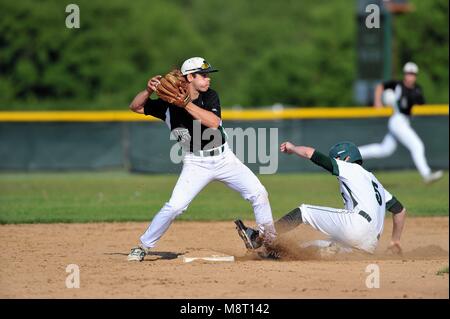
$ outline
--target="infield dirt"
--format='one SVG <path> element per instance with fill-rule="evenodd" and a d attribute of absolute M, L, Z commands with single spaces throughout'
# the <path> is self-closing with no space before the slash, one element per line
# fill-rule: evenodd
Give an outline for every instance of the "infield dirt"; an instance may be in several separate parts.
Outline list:
<path fill-rule="evenodd" d="M 247 253 L 235 230 L 233 222 L 175 222 L 151 254 L 142 262 L 128 262 L 126 258 L 130 248 L 136 245 L 139 237 L 146 228 L 148 223 L 41 224 L 0 225 L 0 237 L 2 245 L 0 252 L 0 298 L 7 298 L 449 298 L 449 273 L 437 275 L 438 271 L 449 267 L 449 221 L 448 217 L 408 218 L 403 237 L 404 256 L 386 254 L 393 222 L 388 218 L 378 249 L 374 255 L 355 254 L 323 259 L 300 250 L 299 244 L 310 240 L 324 238 L 321 234 L 303 225 L 283 237 L 284 244 L 289 244 L 289 253 L 284 260 L 262 260 Z M 207 256 L 215 254 L 234 255 L 236 262 L 219 262 L 197 261 L 183 264 L 181 256 Z M 80 288 L 67 289 L 66 284 L 68 264 L 77 264 L 80 271 Z M 366 269 L 371 264 L 378 264 L 380 273 L 380 288 L 368 288 L 365 282 L 370 274 Z M 255 223 L 247 221 L 250 226 Z"/>

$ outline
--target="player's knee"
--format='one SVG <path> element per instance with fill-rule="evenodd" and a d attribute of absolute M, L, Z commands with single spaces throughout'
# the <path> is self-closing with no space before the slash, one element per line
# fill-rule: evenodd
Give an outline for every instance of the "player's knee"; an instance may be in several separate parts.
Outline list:
<path fill-rule="evenodd" d="M 396 149 L 397 145 L 397 143 L 392 138 L 388 137 L 384 139 L 381 145 L 381 149 L 380 151 L 382 154 L 383 152 L 385 156 L 389 156 L 393 154 Z"/>
<path fill-rule="evenodd" d="M 252 204 L 253 205 L 264 205 L 269 203 L 268 194 L 268 193 L 264 186 L 261 185 L 256 192 L 257 193 L 252 194 L 248 199 Z"/>
<path fill-rule="evenodd" d="M 396 148 L 396 145 L 394 144 L 390 144 L 385 147 L 385 152 L 387 156 L 389 156 L 393 154 Z"/>
<path fill-rule="evenodd" d="M 184 212 L 187 208 L 186 206 L 178 205 L 173 203 L 167 202 L 161 210 L 160 213 L 170 216 L 173 219 Z"/>

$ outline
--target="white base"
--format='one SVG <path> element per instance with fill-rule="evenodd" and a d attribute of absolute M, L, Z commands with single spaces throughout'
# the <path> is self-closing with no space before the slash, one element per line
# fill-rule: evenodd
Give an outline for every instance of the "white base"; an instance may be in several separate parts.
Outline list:
<path fill-rule="evenodd" d="M 206 257 L 184 257 L 182 258 L 184 263 L 188 263 L 193 261 L 196 260 L 215 261 L 215 262 L 220 261 L 230 262 L 234 262 L 234 256 L 222 256 L 212 255 L 214 256 Z"/>

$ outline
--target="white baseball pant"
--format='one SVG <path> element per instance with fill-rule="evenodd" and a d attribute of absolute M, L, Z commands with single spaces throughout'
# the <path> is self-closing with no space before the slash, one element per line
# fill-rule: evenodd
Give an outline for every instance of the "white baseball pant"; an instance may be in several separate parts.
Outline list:
<path fill-rule="evenodd" d="M 389 120 L 388 125 L 389 133 L 386 135 L 381 143 L 376 143 L 358 147 L 363 158 L 363 159 L 380 158 L 387 157 L 393 154 L 397 146 L 397 141 L 403 144 L 410 152 L 415 165 L 422 177 L 426 177 L 431 174 L 431 170 L 426 161 L 424 144 L 420 138 L 410 125 L 410 121 L 408 117 L 401 113 L 395 113 Z"/>
<path fill-rule="evenodd" d="M 359 249 L 369 253 L 373 253 L 377 247 L 379 234 L 377 232 L 374 220 L 369 221 L 358 213 L 359 209 L 351 211 L 344 209 L 340 209 L 302 204 L 300 208 L 303 223 L 310 226 L 328 236 L 331 242 L 336 242 L 342 245 Z"/>
<path fill-rule="evenodd" d="M 191 202 L 202 189 L 212 181 L 217 180 L 222 182 L 232 189 L 240 193 L 243 198 L 251 202 L 254 211 L 256 222 L 260 230 L 274 233 L 274 229 L 272 213 L 266 189 L 252 171 L 240 161 L 230 149 L 227 143 L 223 153 L 216 156 L 204 157 L 194 155 L 188 152 L 183 159 L 183 168 L 170 199 L 155 216 L 145 233 L 140 238 L 142 244 L 147 248 L 151 248 L 155 246 L 158 241 L 167 230 L 175 218 L 186 210 Z"/>

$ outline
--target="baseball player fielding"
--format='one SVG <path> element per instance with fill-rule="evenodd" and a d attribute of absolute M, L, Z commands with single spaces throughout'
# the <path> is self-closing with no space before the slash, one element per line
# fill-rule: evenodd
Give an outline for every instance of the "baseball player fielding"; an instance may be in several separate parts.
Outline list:
<path fill-rule="evenodd" d="M 172 132 L 178 139 L 185 152 L 182 171 L 170 197 L 153 219 L 151 223 L 140 239 L 139 245 L 132 249 L 128 257 L 128 261 L 142 261 L 150 249 L 154 248 L 176 217 L 186 211 L 190 203 L 204 187 L 214 180 L 220 181 L 232 189 L 240 193 L 244 199 L 248 200 L 252 205 L 257 225 L 263 238 L 263 247 L 269 247 L 276 236 L 270 204 L 267 191 L 253 172 L 240 161 L 230 149 L 226 140 L 226 135 L 222 125 L 221 114 L 221 106 L 217 92 L 210 88 L 211 79 L 209 74 L 219 71 L 214 68 L 204 59 L 200 57 L 192 57 L 183 63 L 180 70 L 175 70 L 164 76 L 157 75 L 150 79 L 145 90 L 137 94 L 130 106 L 131 111 L 141 114 L 154 116 L 164 121 Z M 193 134 L 195 121 L 201 121 L 201 133 L 199 139 Z M 159 98 L 151 99 L 152 92 L 157 92 Z"/>

